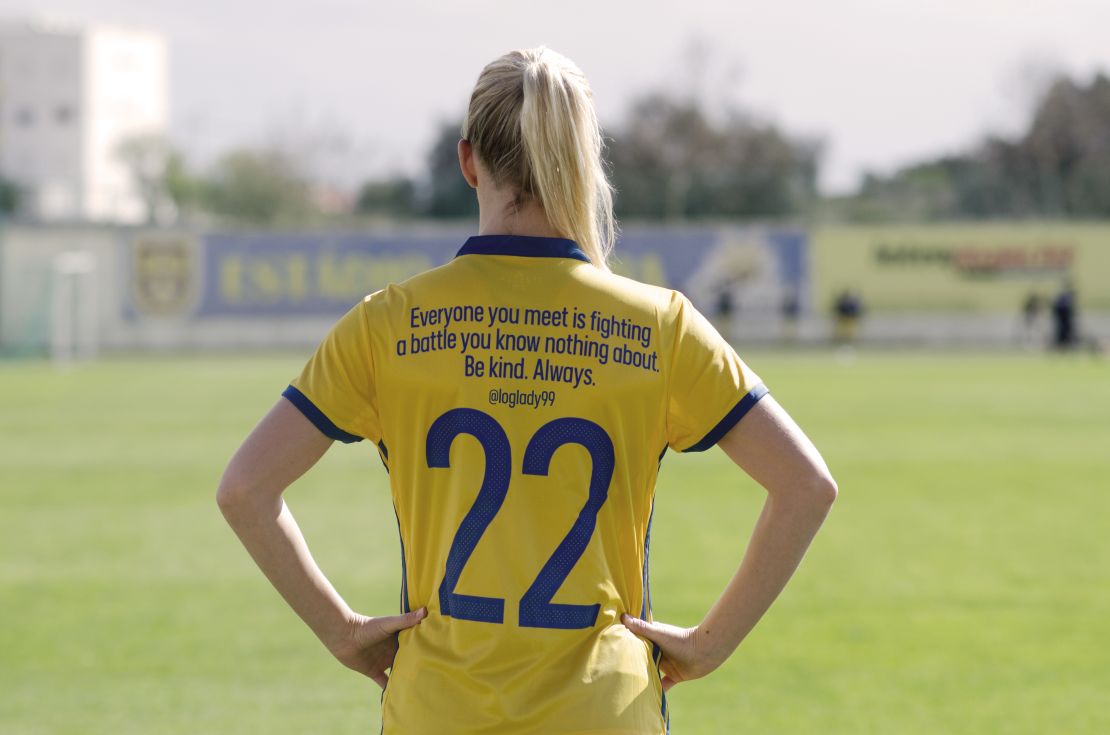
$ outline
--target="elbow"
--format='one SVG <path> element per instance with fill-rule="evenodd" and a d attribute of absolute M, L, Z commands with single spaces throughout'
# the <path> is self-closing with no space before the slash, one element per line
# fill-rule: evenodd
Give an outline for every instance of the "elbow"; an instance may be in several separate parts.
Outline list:
<path fill-rule="evenodd" d="M 837 498 L 839 491 L 838 485 L 833 477 L 827 471 L 818 475 L 813 482 L 811 493 L 817 503 L 826 508 L 831 507 Z"/>
<path fill-rule="evenodd" d="M 229 471 L 222 477 L 216 492 L 216 502 L 224 517 L 230 522 L 242 514 L 249 492 L 248 485 L 234 477 L 235 476 Z"/>
<path fill-rule="evenodd" d="M 225 519 L 234 527 L 257 520 L 261 516 L 279 513 L 282 506 L 281 492 L 272 492 L 270 487 L 249 473 L 235 471 L 235 467 L 229 467 L 221 479 L 216 492 L 216 502 Z"/>
<path fill-rule="evenodd" d="M 823 517 L 829 510 L 837 498 L 839 490 L 838 485 L 827 470 L 814 468 L 804 474 L 782 482 L 764 485 L 774 503 L 807 515 L 814 514 Z"/>
<path fill-rule="evenodd" d="M 225 517 L 230 517 L 234 512 L 239 503 L 238 496 L 241 494 L 235 490 L 235 486 L 231 485 L 224 481 L 221 481 L 216 492 L 216 503 L 222 513 Z"/>
<path fill-rule="evenodd" d="M 829 472 L 823 469 L 814 469 L 805 479 L 794 484 L 789 494 L 790 502 L 796 503 L 822 513 L 826 513 L 836 500 L 839 490 L 838 485 Z"/>

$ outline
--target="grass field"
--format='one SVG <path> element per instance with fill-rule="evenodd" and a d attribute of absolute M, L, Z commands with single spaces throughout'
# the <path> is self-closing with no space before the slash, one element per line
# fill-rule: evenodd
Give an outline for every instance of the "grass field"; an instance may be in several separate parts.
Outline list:
<path fill-rule="evenodd" d="M 765 620 L 722 671 L 671 693 L 674 733 L 1110 733 L 1110 364 L 1077 358 L 860 355 L 848 361 L 832 355 L 755 354 L 749 359 L 821 448 L 841 486 L 841 498 L 796 579 Z M 219 515 L 212 496 L 226 458 L 299 367 L 301 356 L 107 361 L 60 372 L 42 363 L 0 363 L 0 733 L 377 733 L 378 694 L 374 685 L 337 665 L 266 584 Z M 677 624 L 695 624 L 738 562 L 763 494 L 716 450 L 697 456 L 666 456 L 659 489 L 651 550 L 656 617 Z M 366 444 L 336 448 L 288 496 L 322 567 L 357 609 L 374 615 L 394 612 L 399 579 L 398 544 L 384 471 Z"/>

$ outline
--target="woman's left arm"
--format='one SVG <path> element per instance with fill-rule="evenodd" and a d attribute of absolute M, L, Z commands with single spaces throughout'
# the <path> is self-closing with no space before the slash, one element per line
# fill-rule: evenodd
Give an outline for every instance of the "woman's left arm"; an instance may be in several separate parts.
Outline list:
<path fill-rule="evenodd" d="M 418 623 L 426 614 L 424 608 L 401 615 L 372 618 L 353 612 L 317 565 L 296 522 L 282 497 L 284 490 L 322 458 L 332 442 L 284 398 L 270 410 L 233 456 L 220 482 L 216 498 L 224 516 L 261 570 L 290 606 L 341 663 L 369 677 L 384 688 L 397 648 L 395 633 Z"/>

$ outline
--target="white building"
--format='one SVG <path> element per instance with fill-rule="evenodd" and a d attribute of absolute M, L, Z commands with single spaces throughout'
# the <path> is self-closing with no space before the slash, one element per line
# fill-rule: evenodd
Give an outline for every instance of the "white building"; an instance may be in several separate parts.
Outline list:
<path fill-rule="evenodd" d="M 76 26 L 37 21 L 0 23 L 0 175 L 20 187 L 21 210 L 26 216 L 44 221 L 140 222 L 146 220 L 148 207 L 119 153 L 122 142 L 138 136 L 165 136 L 168 123 L 168 56 L 165 40 L 155 33 L 98 26 Z"/>

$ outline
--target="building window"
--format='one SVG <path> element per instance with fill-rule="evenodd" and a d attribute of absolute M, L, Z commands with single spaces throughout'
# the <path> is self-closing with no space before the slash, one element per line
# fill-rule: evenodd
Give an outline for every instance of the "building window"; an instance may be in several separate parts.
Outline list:
<path fill-rule="evenodd" d="M 34 112 L 29 108 L 22 108 L 16 112 L 15 121 L 21 127 L 31 127 L 34 123 Z"/>
<path fill-rule="evenodd" d="M 58 125 L 63 126 L 70 124 L 75 119 L 75 111 L 70 105 L 62 104 L 55 109 L 55 120 Z"/>

